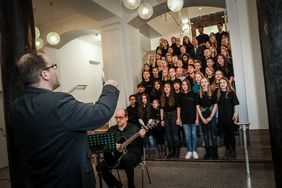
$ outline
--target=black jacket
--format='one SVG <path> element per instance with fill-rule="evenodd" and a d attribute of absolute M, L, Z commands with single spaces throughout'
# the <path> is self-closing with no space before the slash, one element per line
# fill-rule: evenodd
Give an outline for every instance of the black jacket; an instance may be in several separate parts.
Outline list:
<path fill-rule="evenodd" d="M 23 161 L 25 176 L 25 187 L 28 188 L 79 188 L 89 188 L 95 187 L 95 179 L 90 159 L 86 130 L 93 130 L 99 128 L 111 118 L 115 110 L 118 98 L 119 92 L 115 87 L 108 85 L 103 88 L 101 96 L 95 105 L 82 103 L 77 101 L 70 94 L 59 92 L 54 92 L 44 89 L 30 87 L 25 89 L 23 94 L 12 106 L 11 114 L 16 143 L 21 150 Z"/>

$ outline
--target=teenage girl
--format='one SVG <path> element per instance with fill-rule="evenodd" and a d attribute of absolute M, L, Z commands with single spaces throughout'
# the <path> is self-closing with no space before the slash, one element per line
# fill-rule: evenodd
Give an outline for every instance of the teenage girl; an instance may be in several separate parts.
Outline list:
<path fill-rule="evenodd" d="M 206 77 L 201 80 L 201 85 L 199 95 L 199 102 L 196 107 L 201 122 L 203 134 L 204 134 L 204 139 L 206 150 L 206 152 L 204 156 L 204 159 L 208 159 L 212 156 L 212 159 L 218 159 L 217 146 L 216 123 L 216 119 L 215 117 L 217 109 L 217 101 L 216 94 L 212 92 L 210 86 L 209 81 Z M 210 146 L 210 138 L 212 143 Z"/>
<path fill-rule="evenodd" d="M 239 102 L 235 92 L 233 91 L 229 82 L 227 78 L 224 77 L 220 79 L 220 89 L 219 89 L 217 94 L 218 100 L 218 124 L 220 129 L 223 133 L 224 137 L 224 144 L 226 149 L 225 158 L 226 159 L 234 159 L 236 158 L 236 154 L 235 145 L 236 145 L 234 132 L 235 132 L 236 128 L 235 124 L 238 120 L 238 112 Z"/>
<path fill-rule="evenodd" d="M 163 88 L 163 92 L 161 98 L 161 107 L 160 111 L 161 121 L 161 125 L 164 126 L 166 135 L 169 153 L 167 157 L 168 158 L 178 158 L 177 154 L 179 153 L 179 142 L 178 129 L 177 124 L 181 123 L 180 122 L 180 110 L 178 102 L 174 96 L 173 88 L 169 82 L 168 82 L 164 84 Z"/>
<path fill-rule="evenodd" d="M 158 158 L 162 159 L 163 158 L 166 156 L 166 152 L 165 141 L 164 137 L 165 131 L 163 125 L 162 127 L 160 121 L 158 125 L 154 130 L 153 128 L 153 133 L 156 140 L 156 143 L 158 151 Z M 158 99 L 154 99 L 152 102 L 152 107 L 151 118 L 155 120 L 160 120 L 160 110 L 159 105 L 160 107 L 159 101 Z"/>
<path fill-rule="evenodd" d="M 182 92 L 179 98 L 180 107 L 181 111 L 180 110 L 181 122 L 184 131 L 186 144 L 187 148 L 187 152 L 185 158 L 186 159 L 190 159 L 192 156 L 195 160 L 199 158 L 197 151 L 196 152 L 197 146 L 197 138 L 196 127 L 197 127 L 199 123 L 199 119 L 196 110 L 196 104 L 198 104 L 198 100 L 199 100 L 198 94 L 192 91 L 190 83 L 186 78 L 182 83 Z"/>

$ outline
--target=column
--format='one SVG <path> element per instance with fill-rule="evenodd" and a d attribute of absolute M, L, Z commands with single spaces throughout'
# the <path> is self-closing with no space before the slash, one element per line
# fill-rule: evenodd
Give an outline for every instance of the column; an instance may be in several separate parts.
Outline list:
<path fill-rule="evenodd" d="M 116 17 L 107 20 L 103 22 L 102 31 L 102 43 L 103 59 L 104 67 L 105 79 L 113 79 L 118 81 L 120 91 L 120 95 L 118 103 L 117 108 L 125 108 L 128 104 L 128 97 L 136 92 L 136 87 L 137 83 L 141 81 L 141 69 L 142 65 L 141 58 L 141 47 L 140 36 L 139 31 L 133 28 L 126 23 L 124 23 L 122 19 Z"/>
<path fill-rule="evenodd" d="M 20 94 L 23 87 L 19 82 L 17 78 L 17 74 L 14 69 L 16 57 L 18 56 L 26 50 L 34 49 L 34 27 L 32 7 L 32 0 L 2 0 L 0 3 L 0 39 L 1 43 L 0 58 L 2 70 L 2 82 L 4 98 L 4 111 L 7 135 L 7 140 L 9 163 L 10 172 L 11 184 L 13 188 L 20 188 L 24 187 L 24 177 L 21 159 L 19 150 L 16 146 L 14 140 L 14 135 L 12 129 L 11 121 L 9 119 L 9 108 L 11 104 Z"/>
<path fill-rule="evenodd" d="M 268 129 L 266 102 L 264 80 L 262 68 L 261 52 L 259 46 L 259 39 L 258 24 L 255 0 L 226 0 L 226 6 L 230 28 L 230 36 L 231 40 L 232 54 L 235 76 L 237 93 L 240 103 L 240 108 L 239 117 L 241 122 L 250 122 L 251 126 L 251 129 Z"/>
<path fill-rule="evenodd" d="M 263 68 L 267 99 L 268 118 L 269 126 L 271 143 L 273 163 L 274 170 L 276 183 L 276 187 L 282 187 L 282 181 L 281 177 L 282 171 L 282 128 L 281 124 L 282 120 L 282 76 L 281 77 L 282 69 L 282 65 L 281 61 L 282 57 L 282 13 L 282 0 L 275 0 L 267 1 L 257 0 L 257 5 L 259 25 L 259 29 L 261 45 Z"/>

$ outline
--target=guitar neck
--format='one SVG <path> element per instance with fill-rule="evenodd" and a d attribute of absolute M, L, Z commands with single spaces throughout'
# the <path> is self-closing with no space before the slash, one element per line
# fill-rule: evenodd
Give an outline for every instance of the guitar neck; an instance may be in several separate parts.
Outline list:
<path fill-rule="evenodd" d="M 128 145 L 134 140 L 139 137 L 139 131 L 137 132 L 129 138 L 127 140 L 121 144 L 122 149 L 123 148 L 127 147 L 127 145 Z M 153 123 L 148 126 L 148 125 L 144 127 L 144 128 L 146 132 L 150 129 L 156 126 L 157 124 L 155 123 L 157 122 Z"/>
<path fill-rule="evenodd" d="M 128 147 L 126 146 L 128 145 L 137 138 L 139 137 L 139 131 L 137 132 L 129 138 L 123 143 L 122 144 L 122 148 Z"/>

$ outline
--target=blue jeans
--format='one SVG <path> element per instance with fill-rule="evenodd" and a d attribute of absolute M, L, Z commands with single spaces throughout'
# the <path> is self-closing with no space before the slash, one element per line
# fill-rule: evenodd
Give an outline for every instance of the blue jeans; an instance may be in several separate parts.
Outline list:
<path fill-rule="evenodd" d="M 156 145 L 156 141 L 153 135 L 151 134 L 149 134 L 147 138 L 147 142 L 148 141 L 146 145 L 146 149 L 149 150 L 155 150 Z"/>
<path fill-rule="evenodd" d="M 197 142 L 196 125 L 194 124 L 183 124 L 182 126 L 184 131 L 186 144 L 187 146 L 187 151 L 191 151 L 192 152 L 196 150 L 197 146 Z"/>

